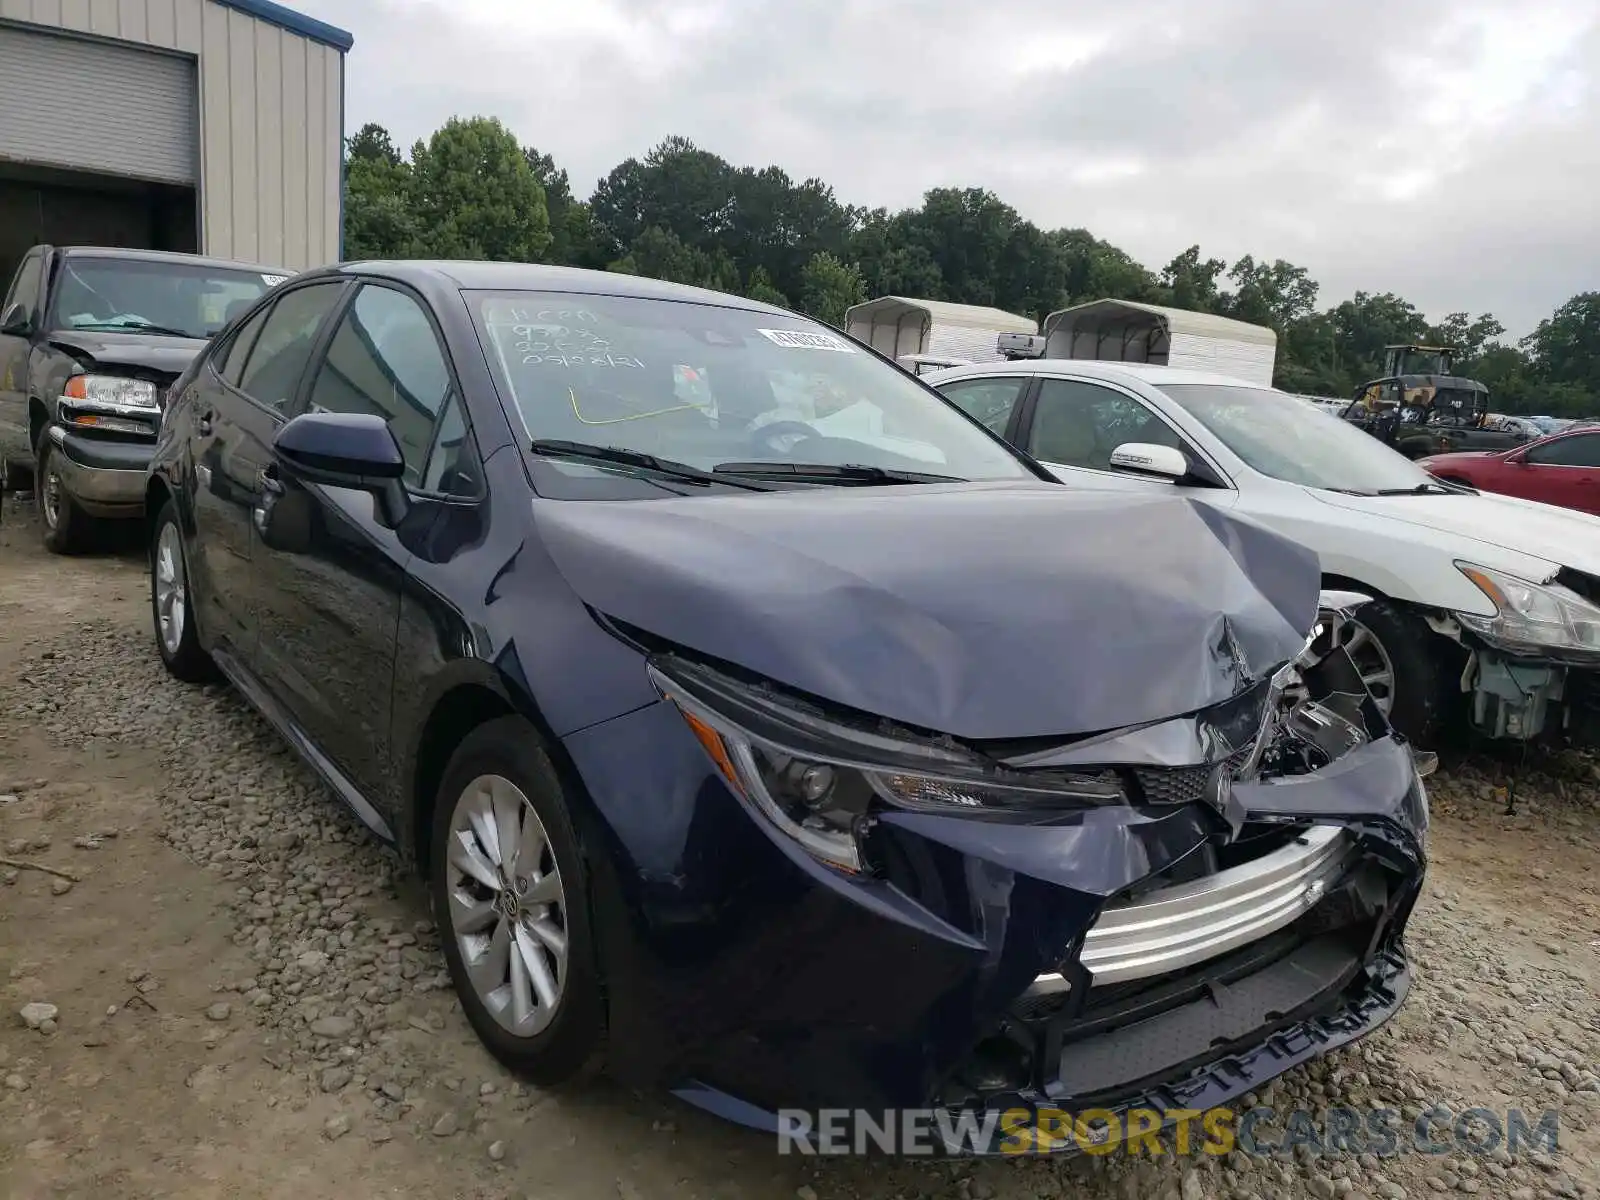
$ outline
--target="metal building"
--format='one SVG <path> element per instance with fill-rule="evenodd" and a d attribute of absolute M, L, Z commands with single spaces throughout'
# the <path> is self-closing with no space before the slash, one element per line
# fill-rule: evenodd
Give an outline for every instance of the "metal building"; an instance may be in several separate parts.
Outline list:
<path fill-rule="evenodd" d="M 351 34 L 266 0 L 0 0 L 0 282 L 9 279 L 25 248 L 35 243 L 111 245 L 194 252 L 307 268 L 341 258 L 344 70 Z"/>
<path fill-rule="evenodd" d="M 971 361 L 1000 360 L 997 343 L 999 333 L 1037 333 L 1038 325 L 1033 319 L 991 307 L 886 295 L 851 307 L 846 311 L 846 333 L 891 357 L 898 358 L 916 355 L 948 355 Z"/>

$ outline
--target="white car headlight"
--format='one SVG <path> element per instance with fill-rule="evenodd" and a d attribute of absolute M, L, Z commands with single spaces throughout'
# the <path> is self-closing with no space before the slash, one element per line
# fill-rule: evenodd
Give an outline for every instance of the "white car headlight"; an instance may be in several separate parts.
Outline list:
<path fill-rule="evenodd" d="M 150 381 L 107 375 L 83 374 L 69 378 L 63 388 L 62 401 L 77 408 L 86 408 L 115 412 L 129 409 L 158 411 L 157 386 Z"/>
<path fill-rule="evenodd" d="M 1488 617 L 1464 613 L 1455 613 L 1457 621 L 1494 646 L 1507 652 L 1562 657 L 1600 657 L 1600 608 L 1558 583 L 1538 584 L 1474 564 L 1457 562 L 1456 566 L 1494 605 L 1497 612 Z"/>

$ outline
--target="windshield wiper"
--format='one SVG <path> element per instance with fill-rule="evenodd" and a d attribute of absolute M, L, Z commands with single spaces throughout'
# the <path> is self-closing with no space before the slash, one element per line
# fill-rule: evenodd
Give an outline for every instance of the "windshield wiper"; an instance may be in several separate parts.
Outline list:
<path fill-rule="evenodd" d="M 1460 494 L 1462 489 L 1447 487 L 1441 484 L 1425 482 L 1408 488 L 1384 489 L 1377 490 L 1373 495 L 1382 496 L 1421 495 L 1440 494 Z"/>
<path fill-rule="evenodd" d="M 92 329 L 106 331 L 123 331 L 153 333 L 199 340 L 204 340 L 204 335 L 198 335 L 190 331 L 141 321 L 129 322 L 93 322 L 77 325 L 72 328 L 79 329 Z"/>
<path fill-rule="evenodd" d="M 712 469 L 717 476 L 732 475 L 755 477 L 772 477 L 810 481 L 874 484 L 913 484 L 967 482 L 959 477 L 885 468 L 862 464 L 777 463 L 756 461 L 752 462 L 726 462 L 715 465 Z"/>
<path fill-rule="evenodd" d="M 623 447 L 605 446 L 561 439 L 536 439 L 531 444 L 530 451 L 539 456 L 585 459 L 649 471 L 672 479 L 704 486 L 715 484 L 760 491 L 772 490 L 761 484 L 725 478 L 682 463 Z"/>

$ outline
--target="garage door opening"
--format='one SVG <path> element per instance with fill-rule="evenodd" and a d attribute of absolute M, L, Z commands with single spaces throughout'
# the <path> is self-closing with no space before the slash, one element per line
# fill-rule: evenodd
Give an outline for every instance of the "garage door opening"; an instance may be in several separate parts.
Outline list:
<path fill-rule="evenodd" d="M 9 280 L 26 249 L 33 244 L 88 245 L 195 252 L 198 248 L 195 186 L 198 179 L 198 103 L 194 57 L 133 44 L 0 20 L 0 280 Z M 93 103 L 86 105 L 78 94 L 51 81 L 89 80 Z"/>
<path fill-rule="evenodd" d="M 195 190 L 188 186 L 137 181 L 82 172 L 34 168 L 0 162 L 0 289 L 11 278 L 23 254 L 32 244 L 89 245 L 195 253 L 199 250 Z"/>

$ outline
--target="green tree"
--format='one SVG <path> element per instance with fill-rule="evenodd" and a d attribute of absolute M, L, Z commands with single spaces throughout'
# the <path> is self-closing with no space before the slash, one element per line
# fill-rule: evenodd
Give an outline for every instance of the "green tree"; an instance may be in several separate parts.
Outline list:
<path fill-rule="evenodd" d="M 542 262 L 552 244 L 544 189 L 514 135 L 497 118 L 469 118 L 452 118 L 426 142 L 418 141 L 412 152 L 412 194 L 418 225 L 418 254 L 423 257 Z"/>
<path fill-rule="evenodd" d="M 1164 302 L 1173 307 L 1194 311 L 1215 312 L 1219 301 L 1220 281 L 1228 267 L 1222 259 L 1201 259 L 1199 245 L 1193 245 L 1172 259 L 1163 270 L 1160 277 L 1160 285 L 1165 293 Z"/>
<path fill-rule="evenodd" d="M 1240 320 L 1273 327 L 1281 336 L 1292 323 L 1314 313 L 1318 287 L 1306 269 L 1279 259 L 1270 264 L 1256 262 L 1252 256 L 1245 255 L 1229 270 L 1228 276 L 1237 286 L 1237 291 L 1222 295 L 1219 311 Z"/>
<path fill-rule="evenodd" d="M 773 284 L 764 267 L 758 266 L 751 272 L 743 293 L 751 299 L 786 308 L 791 306 L 788 298 Z"/>
<path fill-rule="evenodd" d="M 1571 385 L 1600 400 L 1600 290 L 1576 295 L 1556 309 L 1550 318 L 1540 322 L 1535 331 L 1521 343 L 1537 371 L 1551 384 Z"/>
<path fill-rule="evenodd" d="M 683 137 L 668 137 L 643 156 L 622 161 L 583 200 L 552 156 L 518 144 L 498 121 L 453 119 L 405 158 L 382 125 L 366 124 L 347 141 L 345 242 L 350 257 L 461 256 L 551 261 L 656 276 L 796 306 L 838 325 L 847 307 L 869 295 L 901 295 L 999 307 L 1040 318 L 1066 305 L 1108 297 L 1214 312 L 1270 326 L 1278 333 L 1277 382 L 1296 391 L 1343 396 L 1379 373 L 1385 345 L 1439 341 L 1457 346 L 1460 369 L 1489 386 L 1495 408 L 1514 412 L 1593 413 L 1600 409 L 1600 291 L 1572 297 L 1517 346 L 1503 343 L 1504 328 L 1493 315 L 1450 312 L 1434 324 L 1400 295 L 1360 292 L 1328 309 L 1318 309 L 1319 288 L 1304 267 L 1244 255 L 1230 267 L 1190 246 L 1155 274 L 1125 251 L 1081 228 L 1041 229 L 985 188 L 944 187 L 927 192 L 919 205 L 894 212 L 843 205 L 823 180 L 795 180 L 778 166 L 737 166 Z"/>
<path fill-rule="evenodd" d="M 1352 387 L 1376 377 L 1381 369 L 1385 345 L 1414 343 L 1426 340 L 1428 331 L 1426 319 L 1414 306 L 1392 293 L 1374 294 L 1358 291 L 1352 298 L 1339 304 L 1331 312 L 1340 360 L 1351 377 Z"/>
<path fill-rule="evenodd" d="M 347 141 L 345 177 L 344 252 L 348 261 L 409 256 L 419 234 L 411 196 L 411 169 L 393 145 L 387 129 L 369 122 Z"/>
<path fill-rule="evenodd" d="M 800 306 L 803 311 L 824 323 L 843 328 L 847 309 L 865 300 L 865 286 L 859 270 L 852 264 L 846 264 L 830 253 L 823 251 L 813 256 L 801 274 Z"/>
<path fill-rule="evenodd" d="M 1485 349 L 1505 332 L 1505 327 L 1489 313 L 1472 320 L 1466 312 L 1456 312 L 1448 315 L 1428 331 L 1427 338 L 1432 343 L 1456 347 L 1459 366 L 1467 366 L 1474 362 L 1484 353 Z"/>

